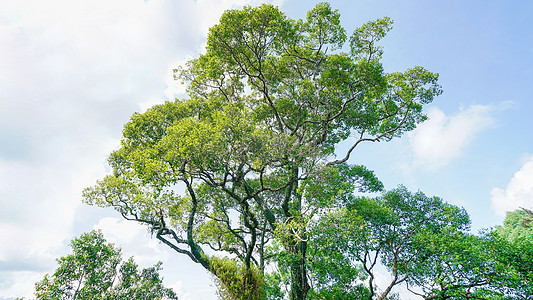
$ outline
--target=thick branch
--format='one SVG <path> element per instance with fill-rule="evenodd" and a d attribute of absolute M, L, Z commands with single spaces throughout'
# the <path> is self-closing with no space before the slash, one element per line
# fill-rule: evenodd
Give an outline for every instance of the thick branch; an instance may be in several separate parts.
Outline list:
<path fill-rule="evenodd" d="M 189 219 L 187 225 L 187 242 L 191 250 L 192 255 L 196 258 L 197 262 L 204 266 L 207 270 L 211 270 L 208 259 L 207 258 L 200 247 L 195 243 L 193 235 L 193 229 L 195 216 L 198 204 L 197 200 L 196 195 L 192 186 L 192 178 L 190 183 L 185 177 L 183 180 L 186 184 L 188 192 L 191 198 L 192 204 L 191 210 L 189 215 Z M 184 173 L 184 168 L 182 168 L 182 172 Z"/>

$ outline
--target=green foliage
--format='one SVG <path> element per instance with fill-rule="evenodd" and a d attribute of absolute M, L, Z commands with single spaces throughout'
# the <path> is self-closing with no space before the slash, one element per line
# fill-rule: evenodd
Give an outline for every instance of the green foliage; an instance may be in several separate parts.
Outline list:
<path fill-rule="evenodd" d="M 309 265 L 313 288 L 310 292 L 309 299 L 369 299 L 371 293 L 362 281 L 366 276 L 363 268 L 359 261 L 353 259 L 349 249 L 359 244 L 366 239 L 368 233 L 365 229 L 365 222 L 360 216 L 351 213 L 347 210 L 342 208 L 327 213 L 313 226 L 310 235 L 311 239 L 309 245 Z"/>
<path fill-rule="evenodd" d="M 234 260 L 227 258 L 212 258 L 210 262 L 213 273 L 216 277 L 215 281 L 218 286 L 218 294 L 221 300 L 262 300 L 266 298 L 263 278 L 258 268 L 245 268 L 245 266 Z"/>
<path fill-rule="evenodd" d="M 403 186 L 375 198 L 363 197 L 353 198 L 346 209 L 339 209 L 328 212 L 314 224 L 310 244 L 310 258 L 316 297 L 320 299 L 333 295 L 349 299 L 372 299 L 376 297 L 383 299 L 391 296 L 390 290 L 395 286 L 407 282 L 415 283 L 418 287 L 423 282 L 414 280 L 419 277 L 427 278 L 423 272 L 423 266 L 432 265 L 426 261 L 432 257 L 427 249 L 429 239 L 438 239 L 445 236 L 462 234 L 468 229 L 469 221 L 468 216 L 464 210 L 443 202 L 440 198 L 425 196 L 422 192 L 411 193 Z M 378 293 L 375 284 L 375 268 L 381 262 L 390 272 L 391 280 L 386 289 Z"/>
<path fill-rule="evenodd" d="M 36 290 L 35 294 L 38 299 L 46 300 L 67 299 L 103 299 L 178 299 L 176 295 L 171 289 L 163 287 L 159 272 L 161 268 L 161 263 L 146 269 L 139 270 L 137 265 L 131 257 L 127 261 L 122 262 L 120 250 L 105 241 L 101 233 L 96 230 L 74 239 L 71 243 L 73 252 L 69 255 L 58 259 L 59 266 L 53 275 L 46 274 L 43 280 L 35 284 Z"/>
<path fill-rule="evenodd" d="M 478 299 L 490 295 L 494 296 L 498 294 L 494 288 L 489 277 L 505 271 L 504 266 L 498 263 L 490 249 L 494 246 L 490 240 L 482 236 L 476 236 L 463 232 L 455 232 L 448 230 L 435 235 L 421 235 L 417 241 L 420 253 L 413 265 L 412 275 L 407 282 L 412 286 L 418 286 L 427 297 L 436 297 L 440 299 Z"/>
<path fill-rule="evenodd" d="M 531 241 L 531 234 L 521 226 L 521 219 L 526 215 L 521 211 L 509 212 L 503 226 L 497 226 L 494 231 L 475 236 L 462 231 L 456 231 L 448 229 L 437 234 L 423 234 L 417 237 L 416 242 L 419 253 L 413 262 L 412 274 L 407 281 L 411 287 L 418 287 L 424 297 L 432 299 L 450 299 L 454 300 L 467 299 L 530 299 L 533 295 L 533 245 Z"/>
<path fill-rule="evenodd" d="M 500 289 L 505 291 L 506 299 L 529 299 L 533 298 L 533 228 L 524 226 L 524 222 L 529 216 L 527 212 L 523 210 L 518 210 L 513 212 L 508 212 L 505 220 L 503 226 L 497 226 L 490 236 L 494 245 L 492 250 L 499 263 L 504 266 L 506 272 L 501 272 L 493 275 L 491 279 L 498 285 Z"/>
<path fill-rule="evenodd" d="M 285 293 L 283 289 L 284 286 L 287 286 L 287 282 L 283 280 L 281 274 L 274 272 L 270 273 L 265 273 L 263 277 L 265 285 L 266 299 L 271 300 L 280 300 L 284 299 Z"/>
<path fill-rule="evenodd" d="M 503 226 L 496 226 L 495 229 L 496 234 L 501 237 L 504 238 L 510 242 L 523 240 L 528 242 L 533 243 L 533 228 L 529 227 L 523 226 L 523 222 L 528 219 L 528 213 L 523 210 L 517 210 L 512 212 L 507 212 L 506 218 L 505 218 Z"/>

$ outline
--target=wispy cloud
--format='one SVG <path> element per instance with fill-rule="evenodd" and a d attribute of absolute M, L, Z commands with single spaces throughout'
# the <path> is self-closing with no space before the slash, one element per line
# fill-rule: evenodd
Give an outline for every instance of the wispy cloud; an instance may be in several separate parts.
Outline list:
<path fill-rule="evenodd" d="M 161 260 L 165 260 L 169 254 L 164 247 L 160 247 L 158 241 L 151 237 L 146 227 L 132 221 L 128 221 L 116 218 L 107 217 L 100 220 L 93 228 L 101 230 L 105 238 L 108 242 L 113 243 L 122 249 L 123 256 L 126 258 L 131 256 L 135 257 L 135 261 L 143 267 L 148 267 L 156 263 Z"/>
<path fill-rule="evenodd" d="M 435 107 L 431 108 L 428 113 L 428 120 L 419 125 L 414 131 L 408 134 L 408 140 L 414 156 L 414 165 L 428 169 L 437 169 L 450 163 L 455 159 L 461 156 L 470 144 L 477 134 L 494 124 L 495 121 L 492 114 L 496 107 L 489 105 L 473 105 L 465 109 L 462 109 L 457 113 L 453 115 L 447 115 L 441 110 Z"/>
<path fill-rule="evenodd" d="M 162 273 L 165 286 L 171 287 L 178 295 L 180 300 L 206 300 L 211 299 L 215 291 L 214 287 L 210 284 L 212 282 L 202 267 L 198 264 L 194 263 L 187 257 L 178 255 L 167 247 L 156 240 L 148 231 L 146 227 L 135 222 L 113 217 L 107 217 L 100 220 L 93 228 L 100 229 L 107 241 L 114 244 L 122 249 L 123 258 L 127 258 L 133 256 L 135 261 L 143 268 L 149 267 L 160 261 L 164 261 Z"/>

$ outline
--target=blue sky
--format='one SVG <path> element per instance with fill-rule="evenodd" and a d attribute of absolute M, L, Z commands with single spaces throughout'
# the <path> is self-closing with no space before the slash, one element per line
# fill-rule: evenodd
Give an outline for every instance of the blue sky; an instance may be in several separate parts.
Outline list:
<path fill-rule="evenodd" d="M 262 1 L 216 0 L 100 0 L 60 1 L 2 0 L 0 7 L 0 300 L 32 295 L 33 283 L 56 268 L 54 259 L 69 252 L 68 243 L 73 237 L 97 227 L 102 229 L 106 238 L 124 249 L 125 256 L 132 255 L 146 266 L 162 260 L 166 284 L 177 289 L 181 299 L 216 299 L 210 278 L 201 268 L 153 241 L 143 228 L 124 221 L 113 211 L 81 205 L 81 191 L 107 173 L 106 156 L 118 145 L 122 126 L 133 113 L 176 96 L 182 97 L 183 88 L 172 81 L 172 69 L 202 52 L 208 28 L 214 24 L 225 9 L 257 4 Z M 387 72 L 400 71 L 418 64 L 439 73 L 444 93 L 425 109 L 430 118 L 416 130 L 397 140 L 387 143 L 365 144 L 355 152 L 350 162 L 364 164 L 373 169 L 389 189 L 401 184 L 466 208 L 472 217 L 472 228 L 476 230 L 500 224 L 507 210 L 533 206 L 533 99 L 531 88 L 533 81 L 533 39 L 532 35 L 533 3 L 526 1 L 352 1 L 331 1 L 341 14 L 343 24 L 349 33 L 364 22 L 385 16 L 395 19 L 394 28 L 384 40 L 384 65 Z M 317 1 L 279 0 L 269 2 L 277 5 L 292 18 L 302 18 Z"/>

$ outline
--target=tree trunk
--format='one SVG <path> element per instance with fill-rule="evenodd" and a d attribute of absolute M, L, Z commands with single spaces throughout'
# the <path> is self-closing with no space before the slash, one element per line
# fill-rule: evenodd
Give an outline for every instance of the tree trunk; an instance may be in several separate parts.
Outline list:
<path fill-rule="evenodd" d="M 290 238 L 291 240 L 286 246 L 291 257 L 289 266 L 290 270 L 290 300 L 305 300 L 310 287 L 307 280 L 306 261 L 306 253 L 307 247 L 305 227 L 304 225 L 303 228 L 295 229 L 298 233 L 294 232 Z M 301 217 L 302 213 L 302 196 L 297 192 L 298 188 L 298 176 L 299 172 L 298 168 L 292 168 L 292 180 L 288 187 L 282 207 L 284 214 L 287 219 L 295 217 Z M 293 202 L 289 206 L 289 202 L 292 197 Z M 290 209 L 296 213 L 292 214 Z"/>
<path fill-rule="evenodd" d="M 292 249 L 295 253 L 290 253 L 296 257 L 290 266 L 291 277 L 291 281 L 290 300 L 304 300 L 310 288 L 308 282 L 307 278 L 306 265 L 305 261 L 306 259 L 306 254 L 307 242 L 303 241 L 298 241 L 300 242 L 296 242 Z"/>

